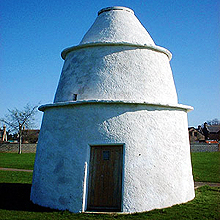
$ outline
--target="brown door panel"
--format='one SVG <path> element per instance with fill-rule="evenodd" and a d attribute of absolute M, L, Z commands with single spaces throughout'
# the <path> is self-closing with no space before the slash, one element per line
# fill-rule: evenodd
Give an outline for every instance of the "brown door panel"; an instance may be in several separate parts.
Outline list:
<path fill-rule="evenodd" d="M 89 185 L 88 196 L 88 205 L 87 210 L 100 211 L 120 211 L 121 207 L 121 197 L 122 175 L 122 164 L 123 146 L 115 145 L 109 145 L 107 146 L 91 146 L 90 163 Z"/>

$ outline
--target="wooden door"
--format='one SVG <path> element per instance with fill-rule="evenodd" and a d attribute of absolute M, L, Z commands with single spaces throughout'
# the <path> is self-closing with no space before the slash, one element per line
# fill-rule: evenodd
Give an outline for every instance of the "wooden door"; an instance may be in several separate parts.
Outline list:
<path fill-rule="evenodd" d="M 94 211 L 121 211 L 121 203 L 122 181 L 122 164 L 123 146 L 115 145 L 111 145 L 109 146 L 91 146 L 89 176 L 88 200 L 87 201 L 87 210 Z"/>

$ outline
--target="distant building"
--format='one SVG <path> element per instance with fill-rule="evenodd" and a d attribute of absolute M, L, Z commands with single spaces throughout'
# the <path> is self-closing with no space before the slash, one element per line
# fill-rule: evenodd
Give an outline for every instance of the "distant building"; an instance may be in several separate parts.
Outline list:
<path fill-rule="evenodd" d="M 0 142 L 6 142 L 7 140 L 7 136 L 6 125 L 4 125 L 2 130 L 1 128 L 0 131 Z"/>
<path fill-rule="evenodd" d="M 28 129 L 24 130 L 22 132 L 22 143 L 37 143 L 40 130 L 38 129 L 34 130 Z"/>
<path fill-rule="evenodd" d="M 208 140 L 212 140 L 219 141 L 220 139 L 220 125 L 209 125 L 206 123 L 205 122 L 203 128 L 200 126 L 197 127 L 199 128 L 190 127 L 188 128 L 189 134 L 189 138 L 190 142 L 204 142 Z"/>
<path fill-rule="evenodd" d="M 220 125 L 210 125 L 209 127 L 208 125 L 209 133 L 209 139 L 211 140 L 215 140 L 220 141 Z"/>
<path fill-rule="evenodd" d="M 193 127 L 190 127 L 189 130 L 189 138 L 190 142 L 203 142 L 205 141 L 205 137 L 201 129 L 201 127 L 200 125 L 197 129 Z"/>

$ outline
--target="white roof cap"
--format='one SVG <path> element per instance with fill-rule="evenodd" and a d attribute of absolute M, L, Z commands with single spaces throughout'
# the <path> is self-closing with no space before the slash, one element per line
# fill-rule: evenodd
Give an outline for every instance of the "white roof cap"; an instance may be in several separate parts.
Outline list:
<path fill-rule="evenodd" d="M 112 7 L 107 7 L 102 9 L 98 11 L 98 17 L 101 13 L 106 12 L 112 10 L 124 10 L 133 14 L 134 14 L 134 11 L 132 9 L 125 7 L 118 6 L 114 6 Z"/>
<path fill-rule="evenodd" d="M 95 21 L 91 27 L 85 35 L 80 43 L 80 44 L 97 43 L 128 43 L 146 45 L 156 45 L 152 39 L 149 34 L 134 14 L 133 10 L 129 9 L 130 8 L 115 6 L 117 7 L 108 7 L 103 9 L 98 12 L 98 16 Z"/>

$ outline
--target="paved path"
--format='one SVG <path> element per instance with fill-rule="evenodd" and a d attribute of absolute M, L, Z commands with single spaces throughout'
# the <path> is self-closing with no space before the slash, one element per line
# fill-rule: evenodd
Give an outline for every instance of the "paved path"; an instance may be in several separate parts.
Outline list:
<path fill-rule="evenodd" d="M 202 186 L 207 185 L 213 187 L 220 187 L 220 183 L 205 182 L 204 182 L 194 182 L 195 189 L 196 189 Z"/>
<path fill-rule="evenodd" d="M 207 185 L 213 187 L 220 187 L 220 183 L 204 182 L 196 182 L 194 183 L 195 189 L 196 189 L 202 186 Z M 0 170 L 7 171 L 18 171 L 29 172 L 33 172 L 33 170 L 20 169 L 10 168 L 0 168 Z"/>
<path fill-rule="evenodd" d="M 0 170 L 5 171 L 18 171 L 29 172 L 33 172 L 33 170 L 20 169 L 10 168 L 0 168 Z"/>

